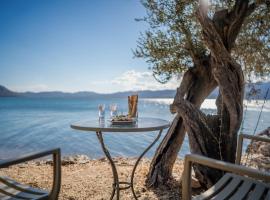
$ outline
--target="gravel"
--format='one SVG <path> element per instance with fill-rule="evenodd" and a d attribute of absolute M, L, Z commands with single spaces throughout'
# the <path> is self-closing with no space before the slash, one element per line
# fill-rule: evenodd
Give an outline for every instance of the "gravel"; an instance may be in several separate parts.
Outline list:
<path fill-rule="evenodd" d="M 62 177 L 61 190 L 59 200 L 108 200 L 112 190 L 112 172 L 107 160 L 103 158 L 96 160 L 90 159 L 86 156 L 80 155 L 62 158 Z M 177 160 L 173 171 L 174 178 L 168 183 L 166 187 L 155 190 L 150 190 L 144 186 L 145 179 L 150 165 L 150 160 L 146 159 L 143 159 L 137 169 L 135 177 L 135 191 L 140 200 L 176 200 L 180 199 L 181 194 L 179 181 L 183 170 L 183 160 Z M 52 163 L 49 159 L 43 161 L 29 162 L 25 164 L 18 165 L 8 168 L 0 170 L 0 176 L 8 176 L 18 181 L 19 182 L 43 189 L 50 190 L 52 183 Z M 132 168 L 136 160 L 135 158 L 125 158 L 120 157 L 114 158 L 119 173 L 120 181 L 129 181 Z M 131 189 L 120 191 L 120 199 L 127 200 L 133 199 Z"/>

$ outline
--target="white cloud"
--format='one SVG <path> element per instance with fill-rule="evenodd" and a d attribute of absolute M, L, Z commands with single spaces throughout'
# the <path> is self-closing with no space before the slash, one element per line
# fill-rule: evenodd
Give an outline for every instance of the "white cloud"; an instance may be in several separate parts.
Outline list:
<path fill-rule="evenodd" d="M 127 91 L 134 90 L 132 91 L 147 90 L 155 90 L 172 89 L 176 89 L 179 85 L 180 81 L 175 77 L 166 84 L 161 84 L 155 79 L 150 71 L 145 71 L 141 72 L 134 70 L 130 70 L 123 73 L 116 77 L 112 77 L 112 79 L 102 80 L 88 81 L 90 82 L 84 81 L 82 83 L 76 82 L 73 89 L 71 85 L 65 84 L 59 85 L 49 86 L 45 84 L 23 85 L 15 86 L 14 87 L 10 86 L 9 88 L 14 91 L 22 92 L 29 91 L 35 92 L 50 91 L 64 91 L 68 92 L 87 91 L 92 91 L 100 93 L 111 93 L 121 91 Z"/>
<path fill-rule="evenodd" d="M 179 86 L 179 82 L 180 82 L 176 77 L 171 80 L 167 83 L 166 84 L 162 84 L 158 82 L 155 79 L 152 74 L 152 72 L 140 72 L 133 70 L 132 70 L 124 72 L 121 76 L 114 78 L 111 82 L 111 83 L 122 91 L 131 90 L 156 90 L 171 89 L 175 89 Z"/>

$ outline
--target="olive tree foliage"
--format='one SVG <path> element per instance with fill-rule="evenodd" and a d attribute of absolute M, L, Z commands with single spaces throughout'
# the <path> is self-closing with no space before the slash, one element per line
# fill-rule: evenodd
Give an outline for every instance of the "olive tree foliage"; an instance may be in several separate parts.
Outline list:
<path fill-rule="evenodd" d="M 207 56 L 210 53 L 203 40 L 201 27 L 195 14 L 198 5 L 198 1 L 186 0 L 142 0 L 142 3 L 146 10 L 147 16 L 136 20 L 145 22 L 149 25 L 149 29 L 139 37 L 137 49 L 133 52 L 136 57 L 145 59 L 149 64 L 150 68 L 153 72 L 154 77 L 160 82 L 165 83 L 174 75 L 178 76 L 194 65 L 199 58 Z M 258 1 L 250 2 L 251 8 L 255 9 L 246 19 L 236 40 L 235 44 L 231 49 L 232 55 L 242 67 L 246 77 L 252 77 L 257 76 L 261 77 L 268 76 L 270 72 L 270 11 L 270 5 L 269 1 Z M 228 13 L 233 7 L 236 2 L 231 0 L 224 1 L 218 0 L 210 2 L 209 17 L 213 17 L 214 12 L 221 9 L 228 9 Z"/>

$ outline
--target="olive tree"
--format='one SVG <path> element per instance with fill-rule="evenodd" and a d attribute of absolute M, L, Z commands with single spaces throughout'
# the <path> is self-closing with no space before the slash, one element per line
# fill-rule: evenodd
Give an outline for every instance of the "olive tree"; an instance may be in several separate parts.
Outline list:
<path fill-rule="evenodd" d="M 147 60 L 155 78 L 160 82 L 165 83 L 174 76 L 182 76 L 174 101 L 170 108 L 172 112 L 177 114 L 170 128 L 158 148 L 152 161 L 146 183 L 150 188 L 165 184 L 171 178 L 173 166 L 187 132 L 191 152 L 217 159 L 234 163 L 236 150 L 237 136 L 242 120 L 245 80 L 249 77 L 269 75 L 270 51 L 270 0 L 215 0 L 209 1 L 177 0 L 141 0 L 147 12 L 146 16 L 140 19 L 149 25 L 149 29 L 139 37 L 137 47 L 134 52 L 135 56 Z M 222 176 L 222 172 L 196 165 L 193 168 L 197 177 L 202 184 L 209 186 Z M 211 92 L 218 87 L 220 93 L 216 99 L 217 113 L 213 115 L 206 114 L 200 110 L 200 106 Z"/>

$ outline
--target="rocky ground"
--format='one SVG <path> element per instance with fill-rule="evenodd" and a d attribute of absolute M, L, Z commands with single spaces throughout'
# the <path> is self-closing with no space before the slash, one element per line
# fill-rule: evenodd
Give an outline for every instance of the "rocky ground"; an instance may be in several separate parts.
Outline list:
<path fill-rule="evenodd" d="M 265 171 L 270 173 L 270 144 L 265 142 L 255 141 L 254 141 L 249 144 L 245 155 L 243 156 L 243 160 L 245 160 L 243 163 L 248 166 L 255 168 L 257 168 L 262 171 Z M 270 138 L 270 127 L 268 127 L 268 128 L 260 133 L 257 134 L 257 136 Z"/>
<path fill-rule="evenodd" d="M 62 164 L 62 185 L 59 199 L 64 200 L 107 200 L 109 199 L 111 191 L 112 179 L 112 174 L 110 166 L 105 158 L 97 160 L 91 160 L 84 156 L 77 156 L 73 157 L 64 158 Z M 140 199 L 149 200 L 175 200 L 180 199 L 179 182 L 183 168 L 183 164 L 182 160 L 178 160 L 174 168 L 174 179 L 166 188 L 162 188 L 158 190 L 148 190 L 144 185 L 145 178 L 150 164 L 150 160 L 143 159 L 137 170 L 135 181 L 136 185 L 135 186 L 136 193 Z M 37 161 L 19 165 L 6 169 L 0 169 L 0 175 L 8 176 L 13 178 L 19 182 L 32 185 L 33 186 L 49 190 L 52 184 L 52 170 L 51 161 Z M 128 181 L 131 171 L 136 159 L 128 158 L 115 158 L 121 181 Z M 133 199 L 131 195 L 131 190 L 123 190 L 121 193 L 121 199 L 128 200 Z"/>

